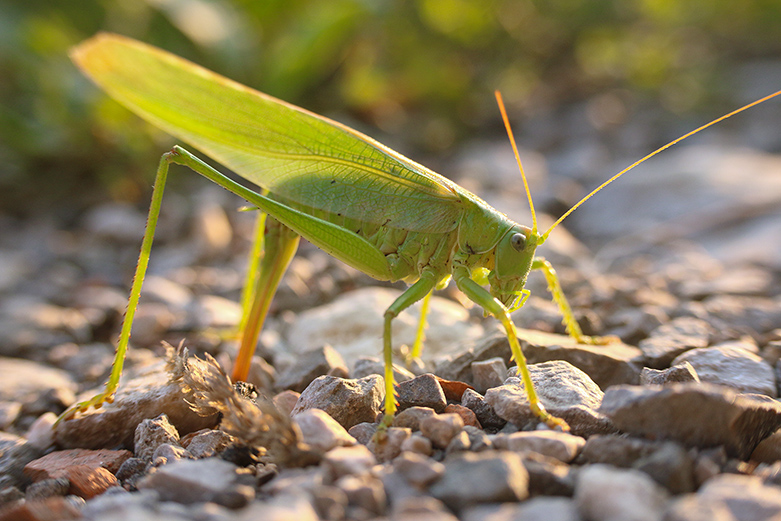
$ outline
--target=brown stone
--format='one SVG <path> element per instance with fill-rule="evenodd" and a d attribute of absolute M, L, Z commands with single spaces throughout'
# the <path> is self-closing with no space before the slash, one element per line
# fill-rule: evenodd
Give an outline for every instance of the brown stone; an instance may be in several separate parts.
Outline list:
<path fill-rule="evenodd" d="M 62 477 L 69 477 L 69 469 L 75 466 L 84 466 L 90 468 L 103 468 L 112 474 L 116 473 L 121 465 L 134 454 L 126 450 L 110 450 L 104 449 L 100 450 L 70 449 L 51 453 L 32 461 L 25 466 L 24 472 L 32 481 L 36 482 L 41 480 Z"/>
<path fill-rule="evenodd" d="M 67 476 L 71 483 L 69 493 L 79 496 L 85 499 L 89 499 L 101 494 L 111 487 L 120 485 L 114 474 L 101 467 L 92 467 L 85 465 L 76 465 L 68 469 Z"/>
<path fill-rule="evenodd" d="M 64 497 L 51 497 L 46 499 L 21 502 L 6 510 L 0 510 L 0 521 L 61 521 L 81 518 L 81 514 L 78 509 L 69 502 Z"/>
<path fill-rule="evenodd" d="M 474 426 L 472 427 L 482 428 L 480 423 L 477 418 L 474 412 L 470 409 L 462 405 L 458 404 L 450 404 L 445 408 L 444 413 L 455 413 L 461 417 L 465 425 Z"/>
<path fill-rule="evenodd" d="M 456 401 L 460 402 L 463 394 L 468 389 L 474 390 L 474 387 L 464 382 L 448 380 L 437 376 L 437 379 L 444 393 L 447 400 Z"/>

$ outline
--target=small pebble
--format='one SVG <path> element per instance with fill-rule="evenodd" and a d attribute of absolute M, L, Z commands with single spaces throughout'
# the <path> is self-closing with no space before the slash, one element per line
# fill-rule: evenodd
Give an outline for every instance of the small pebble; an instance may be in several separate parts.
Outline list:
<path fill-rule="evenodd" d="M 24 471 L 25 475 L 34 481 L 49 479 L 67 476 L 70 469 L 75 466 L 83 466 L 93 468 L 104 468 L 111 473 L 116 473 L 125 461 L 132 457 L 132 453 L 125 450 L 109 450 L 105 449 L 99 450 L 72 449 L 52 452 L 25 465 Z"/>
<path fill-rule="evenodd" d="M 401 446 L 402 452 L 411 452 L 420 454 L 426 456 L 430 456 L 433 452 L 433 447 L 431 440 L 420 434 L 413 434 L 412 436 L 404 441 Z"/>
<path fill-rule="evenodd" d="M 364 445 L 357 445 L 349 447 L 337 447 L 326 453 L 321 464 L 332 482 L 343 476 L 348 475 L 366 475 L 377 462 L 375 457 L 371 451 Z"/>
<path fill-rule="evenodd" d="M 184 459 L 196 459 L 196 457 L 187 450 L 180 446 L 167 443 L 163 443 L 156 448 L 151 459 L 152 463 L 158 466 L 156 462 L 166 463 Z"/>
<path fill-rule="evenodd" d="M 452 413 L 456 414 L 460 416 L 465 425 L 474 427 L 481 428 L 481 426 L 477 418 L 475 413 L 469 408 L 459 404 L 450 404 L 445 407 L 443 413 Z"/>
<path fill-rule="evenodd" d="M 326 452 L 338 446 L 349 446 L 357 444 L 357 440 L 346 431 L 340 424 L 324 411 L 319 409 L 309 409 L 293 416 L 293 421 L 299 428 L 303 436 L 303 441 L 314 449 L 322 452 Z"/>
<path fill-rule="evenodd" d="M 385 489 L 381 480 L 371 476 L 363 476 L 345 475 L 338 479 L 334 485 L 338 488 L 344 491 L 347 496 L 349 504 L 361 508 L 376 515 L 380 515 L 385 511 L 386 497 Z"/>
<path fill-rule="evenodd" d="M 660 444 L 659 448 L 649 455 L 634 462 L 633 467 L 646 473 L 659 484 L 664 487 L 672 494 L 682 494 L 694 491 L 696 486 L 694 471 L 694 460 L 690 452 L 677 442 L 667 441 Z"/>
<path fill-rule="evenodd" d="M 396 391 L 400 411 L 412 407 L 425 407 L 430 408 L 437 412 L 443 412 L 447 403 L 444 392 L 437 378 L 432 374 L 425 374 L 397 384 Z"/>
<path fill-rule="evenodd" d="M 293 416 L 309 409 L 323 409 L 347 430 L 361 422 L 373 422 L 379 413 L 384 395 L 382 378 L 377 375 L 371 375 L 360 379 L 344 379 L 332 376 L 321 376 L 314 380 L 302 393 L 292 413 Z"/>
<path fill-rule="evenodd" d="M 781 324 L 781 310 L 777 299 L 762 297 L 753 297 L 734 295 L 715 295 L 704 299 L 703 304 L 710 320 L 717 328 L 727 326 L 743 334 L 751 335 L 757 332 L 769 332 Z"/>
<path fill-rule="evenodd" d="M 699 487 L 707 481 L 721 473 L 723 469 L 726 469 L 728 457 L 723 446 L 722 446 L 717 448 L 700 450 L 695 460 L 694 467 L 694 476 L 696 484 Z"/>
<path fill-rule="evenodd" d="M 416 431 L 420 430 L 420 423 L 427 418 L 437 415 L 433 409 L 426 407 L 411 407 L 398 413 L 394 418 L 393 425 L 399 427 L 404 427 Z"/>
<path fill-rule="evenodd" d="M 66 477 L 59 477 L 61 478 L 46 479 L 35 482 L 26 489 L 24 498 L 28 501 L 32 501 L 54 496 L 64 496 L 68 493 L 71 486 L 70 480 Z"/>
<path fill-rule="evenodd" d="M 113 473 L 102 467 L 93 467 L 86 465 L 75 465 L 68 469 L 67 476 L 70 483 L 69 493 L 73 494 L 85 499 L 89 499 L 102 494 L 112 487 L 118 486 L 119 482 Z"/>
<path fill-rule="evenodd" d="M 28 444 L 41 449 L 48 449 L 53 445 L 54 439 L 53 428 L 57 418 L 52 412 L 47 412 L 38 417 L 30 426 L 25 434 Z"/>
<path fill-rule="evenodd" d="M 462 430 L 452 438 L 445 449 L 445 453 L 449 454 L 457 452 L 461 452 L 471 450 L 471 441 L 468 434 Z"/>
<path fill-rule="evenodd" d="M 487 336 L 483 339 L 475 346 L 457 354 L 453 359 L 445 361 L 437 366 L 437 375 L 448 380 L 471 382 L 472 374 L 472 364 L 478 361 L 494 358 L 502 358 L 506 363 L 510 358 L 510 350 L 504 333 L 497 332 Z"/>
<path fill-rule="evenodd" d="M 372 439 L 367 446 L 375 455 L 379 462 L 383 462 L 390 461 L 397 457 L 402 451 L 402 446 L 406 440 L 410 438 L 411 434 L 411 430 L 407 428 L 389 427 L 386 431 L 381 441 Z"/>
<path fill-rule="evenodd" d="M 30 501 L 20 501 L 3 510 L 1 519 L 2 521 L 31 520 L 74 520 L 82 518 L 80 509 L 72 504 L 71 500 L 61 497 L 49 497 L 47 498 Z"/>
<path fill-rule="evenodd" d="M 157 302 L 165 304 L 166 307 L 178 311 L 184 311 L 191 304 L 193 297 L 192 291 L 183 285 L 166 278 L 152 274 L 145 277 L 143 291 L 141 300 L 147 302 Z"/>
<path fill-rule="evenodd" d="M 502 385 L 506 377 L 507 371 L 507 367 L 504 361 L 500 356 L 486 360 L 476 361 L 471 364 L 472 376 L 472 381 L 475 387 L 475 391 L 483 395 L 487 389 Z"/>
<path fill-rule="evenodd" d="M 665 514 L 664 521 L 737 521 L 725 503 L 721 502 L 707 502 L 702 500 L 699 496 L 692 494 L 683 495 L 672 501 Z M 767 519 L 763 517 L 760 519 Z"/>
<path fill-rule="evenodd" d="M 12 486 L 6 486 L 0 490 L 0 509 L 6 507 L 24 499 L 25 499 L 25 493 L 21 492 L 18 487 Z"/>
<path fill-rule="evenodd" d="M 133 323 L 132 334 L 133 340 L 137 345 L 148 346 L 155 344 L 177 323 L 177 315 L 165 304 L 161 303 L 147 302 L 139 305 Z"/>
<path fill-rule="evenodd" d="M 398 471 L 392 465 L 386 464 L 382 468 L 376 469 L 373 473 L 382 480 L 384 486 L 386 491 L 386 497 L 392 512 L 399 505 L 412 498 L 432 497 L 425 492 L 414 486 Z"/>
<path fill-rule="evenodd" d="M 252 502 L 237 515 L 238 521 L 270 520 L 321 521 L 311 499 L 306 495 L 299 492 L 290 492 L 277 495 L 267 501 L 258 501 Z"/>
<path fill-rule="evenodd" d="M 529 494 L 534 497 L 543 496 L 560 496 L 571 497 L 574 492 L 577 469 L 554 458 L 545 456 L 536 452 L 526 452 L 521 454 L 524 466 L 529 474 Z"/>
<path fill-rule="evenodd" d="M 138 424 L 135 433 L 134 448 L 135 456 L 146 461 L 151 461 L 155 451 L 160 445 L 164 444 L 180 446 L 180 437 L 178 432 L 174 426 L 169 422 L 168 418 L 164 413 L 156 418 L 144 420 Z"/>
<path fill-rule="evenodd" d="M 243 473 L 234 465 L 217 458 L 206 458 L 198 460 L 180 460 L 157 468 L 156 472 L 149 474 L 138 482 L 138 489 L 150 489 L 156 491 L 163 501 L 173 501 L 184 504 L 191 504 L 211 501 L 230 508 L 240 508 L 248 504 L 254 497 L 254 479 L 249 473 Z"/>
<path fill-rule="evenodd" d="M 526 451 L 533 451 L 556 459 L 566 463 L 572 462 L 585 445 L 586 439 L 563 432 L 545 431 L 533 431 L 529 432 L 518 432 L 510 434 L 499 434 L 492 440 L 497 449 L 521 452 Z"/>
<path fill-rule="evenodd" d="M 22 409 L 22 405 L 20 402 L 10 401 L 0 401 L 0 431 L 7 430 L 17 419 Z"/>
<path fill-rule="evenodd" d="M 299 493 L 303 491 L 311 491 L 321 486 L 325 485 L 330 486 L 333 479 L 326 479 L 326 468 L 322 465 L 317 467 L 291 468 L 278 468 L 276 472 L 272 474 L 272 479 L 266 480 L 262 487 L 262 491 L 265 495 L 274 496 Z"/>
<path fill-rule="evenodd" d="M 462 396 L 461 404 L 474 412 L 477 419 L 482 427 L 489 430 L 497 430 L 502 428 L 508 422 L 496 413 L 492 406 L 487 403 L 482 395 L 471 389 L 467 389 Z"/>
<path fill-rule="evenodd" d="M 313 488 L 310 492 L 313 507 L 314 507 L 321 519 L 330 520 L 340 520 L 345 518 L 348 501 L 346 493 L 341 489 L 335 486 L 327 485 L 320 485 Z"/>
<path fill-rule="evenodd" d="M 350 428 L 348 434 L 354 437 L 358 443 L 365 445 L 367 446 L 377 429 L 378 424 L 373 422 L 362 422 Z"/>
<path fill-rule="evenodd" d="M 462 452 L 450 455 L 444 463 L 445 467 L 444 476 L 429 488 L 431 495 L 445 503 L 450 509 L 459 510 L 467 506 L 483 503 L 520 501 L 528 497 L 529 476 L 519 454 L 503 451 L 478 452 Z"/>
<path fill-rule="evenodd" d="M 124 486 L 125 485 L 135 488 L 136 482 L 144 476 L 148 464 L 144 460 L 137 458 L 129 458 L 121 465 L 115 474 L 118 480 L 120 480 Z"/>
<path fill-rule="evenodd" d="M 615 434 L 595 435 L 588 438 L 578 458 L 578 463 L 604 463 L 619 467 L 630 468 L 637 460 L 647 457 L 660 447 L 659 442 L 641 438 Z"/>
<path fill-rule="evenodd" d="M 469 450 L 476 452 L 493 449 L 494 447 L 490 437 L 480 428 L 468 425 L 463 428 L 463 432 L 468 436 L 469 442 Z"/>
<path fill-rule="evenodd" d="M 186 449 L 194 458 L 199 459 L 213 456 L 225 450 L 235 439 L 230 435 L 220 430 L 209 429 L 204 432 L 199 433 L 189 439 L 186 445 Z"/>
<path fill-rule="evenodd" d="M 460 402 L 465 391 L 474 388 L 465 382 L 459 381 L 449 380 L 436 376 L 435 376 L 441 387 L 448 402 Z"/>
<path fill-rule="evenodd" d="M 435 447 L 442 448 L 446 448 L 452 439 L 463 429 L 464 425 L 463 419 L 458 414 L 449 413 L 431 416 L 425 419 L 420 422 L 420 430 L 423 435 L 430 439 Z"/>
<path fill-rule="evenodd" d="M 664 385 L 672 383 L 693 382 L 699 382 L 700 380 L 694 367 L 688 362 L 684 362 L 664 370 L 658 370 L 647 367 L 644 367 L 640 376 L 640 381 L 641 385 Z"/>
<path fill-rule="evenodd" d="M 584 468 L 578 473 L 574 499 L 580 514 L 584 519 L 593 519 L 603 521 L 660 521 L 668 500 L 668 494 L 648 476 L 640 471 L 617 468 L 601 464 L 594 464 Z"/>
<path fill-rule="evenodd" d="M 419 488 L 423 489 L 432 483 L 438 480 L 444 475 L 445 467 L 443 464 L 423 455 L 412 452 L 405 452 L 393 461 L 393 466 L 399 472 L 413 485 Z"/>

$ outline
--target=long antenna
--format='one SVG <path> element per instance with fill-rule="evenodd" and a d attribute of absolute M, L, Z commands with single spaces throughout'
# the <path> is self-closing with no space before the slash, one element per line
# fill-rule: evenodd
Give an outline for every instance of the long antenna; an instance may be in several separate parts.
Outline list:
<path fill-rule="evenodd" d="M 557 220 L 542 236 L 543 243 L 548 237 L 552 230 L 556 227 L 568 216 L 587 200 L 627 172 L 650 158 L 685 139 L 705 129 L 730 117 L 781 94 L 781 90 L 746 105 L 697 128 L 668 143 L 654 151 L 622 170 L 600 185 L 574 205 Z"/>
<path fill-rule="evenodd" d="M 518 151 L 516 143 L 508 118 L 502 98 L 501 93 L 496 89 L 495 95 L 503 121 L 507 131 L 522 178 L 529 203 L 532 219 L 532 232 L 537 234 L 537 220 L 533 202 L 528 183 Z"/>

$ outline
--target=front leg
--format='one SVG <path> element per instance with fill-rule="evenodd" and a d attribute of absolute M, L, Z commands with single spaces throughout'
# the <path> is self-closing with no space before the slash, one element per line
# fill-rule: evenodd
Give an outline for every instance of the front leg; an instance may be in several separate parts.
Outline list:
<path fill-rule="evenodd" d="M 539 257 L 533 260 L 532 269 L 538 269 L 542 271 L 548 285 L 549 290 L 555 303 L 557 304 L 562 315 L 562 322 L 565 327 L 568 334 L 577 342 L 582 344 L 601 345 L 607 344 L 619 341 L 617 337 L 611 336 L 601 337 L 584 335 L 580 327 L 575 318 L 571 308 L 564 294 L 554 268 L 546 259 Z"/>
<path fill-rule="evenodd" d="M 554 416 L 546 411 L 536 392 L 527 366 L 525 357 L 519 343 L 516 330 L 506 307 L 481 286 L 469 277 L 469 270 L 464 267 L 454 269 L 454 278 L 459 289 L 471 300 L 496 317 L 504 326 L 511 349 L 513 358 L 518 366 L 518 370 L 524 385 L 532 412 L 551 428 L 559 428 L 565 431 L 569 431 L 569 425 L 562 419 Z"/>

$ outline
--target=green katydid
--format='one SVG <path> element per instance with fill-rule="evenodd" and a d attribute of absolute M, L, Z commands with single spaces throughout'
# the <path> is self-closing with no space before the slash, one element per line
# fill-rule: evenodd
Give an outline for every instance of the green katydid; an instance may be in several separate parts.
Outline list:
<path fill-rule="evenodd" d="M 162 156 L 157 172 L 147 226 L 112 371 L 103 393 L 69 408 L 60 419 L 112 400 L 117 387 L 151 247 L 170 163 L 186 166 L 243 198 L 266 215 L 264 252 L 255 282 L 246 294 L 241 345 L 232 375 L 234 380 L 245 380 L 258 337 L 275 290 L 297 248 L 301 236 L 333 256 L 379 280 L 402 280 L 412 283 L 385 312 L 383 343 L 386 394 L 383 426 L 389 426 L 396 409 L 392 364 L 391 320 L 420 299 L 426 303 L 433 290 L 443 288 L 452 277 L 460 291 L 502 323 L 534 413 L 549 426 L 567 429 L 566 422 L 546 412 L 535 392 L 509 312 L 521 307 L 529 293 L 524 287 L 530 270 L 541 269 L 560 309 L 567 332 L 578 342 L 593 343 L 603 341 L 582 334 L 550 264 L 534 254 L 556 226 L 582 203 L 636 165 L 690 135 L 780 93 L 776 93 L 700 127 L 652 153 L 609 179 L 571 208 L 546 231 L 539 234 L 532 200 L 525 176 L 523 180 L 532 213 L 532 228 L 517 224 L 462 187 L 348 127 L 239 84 L 161 50 L 121 36 L 102 33 L 73 49 L 72 57 L 79 67 L 112 97 L 149 122 L 189 144 L 261 188 L 259 192 L 232 181 L 178 145 Z M 518 154 L 500 97 L 496 95 L 517 158 Z M 412 354 L 419 354 L 421 333 Z"/>

